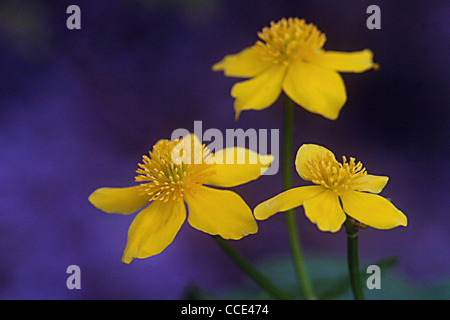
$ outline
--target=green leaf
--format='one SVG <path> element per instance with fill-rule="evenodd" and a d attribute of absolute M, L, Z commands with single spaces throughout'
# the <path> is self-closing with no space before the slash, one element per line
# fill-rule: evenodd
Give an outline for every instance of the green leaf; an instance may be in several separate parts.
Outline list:
<path fill-rule="evenodd" d="M 370 264 L 377 264 L 381 269 L 381 289 L 370 290 L 366 288 L 364 292 L 367 300 L 403 300 L 446 299 L 450 298 L 450 281 L 444 281 L 432 286 L 421 286 L 414 284 L 395 274 L 391 269 L 397 265 L 398 257 L 392 256 Z M 315 291 L 319 298 L 324 300 L 337 299 L 349 300 L 353 299 L 350 289 L 346 260 L 319 256 L 306 256 L 307 266 Z M 303 299 L 298 286 L 292 262 L 290 257 L 274 257 L 257 265 L 260 271 L 282 289 L 297 299 Z M 243 275 L 243 281 L 230 287 L 211 293 L 196 287 L 191 287 L 189 299 L 198 299 L 259 300 L 270 299 L 272 297 Z M 364 285 L 367 278 L 366 269 L 360 270 Z"/>

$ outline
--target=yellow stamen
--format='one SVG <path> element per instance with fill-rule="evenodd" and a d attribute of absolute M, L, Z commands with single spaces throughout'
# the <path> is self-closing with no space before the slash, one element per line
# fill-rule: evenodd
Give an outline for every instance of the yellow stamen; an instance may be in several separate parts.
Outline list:
<path fill-rule="evenodd" d="M 149 152 L 149 156 L 144 155 L 141 163 L 138 164 L 139 168 L 135 172 L 139 174 L 134 178 L 138 182 L 145 182 L 140 184 L 140 193 L 150 195 L 150 201 L 157 200 L 165 202 L 170 201 L 182 201 L 185 190 L 195 193 L 198 187 L 206 183 L 209 175 L 214 174 L 213 165 L 206 163 L 204 155 L 210 154 L 208 150 L 204 145 L 197 150 L 192 146 L 191 153 L 188 163 L 181 161 L 173 161 L 172 156 L 172 151 L 176 148 L 180 149 L 180 145 L 181 141 L 176 140 L 172 141 L 167 140 L 163 140 L 154 146 L 152 151 Z"/>
<path fill-rule="evenodd" d="M 357 180 L 367 175 L 367 173 L 361 162 L 355 163 L 355 158 L 350 158 L 349 163 L 344 155 L 342 164 L 335 160 L 334 157 L 329 153 L 326 154 L 317 156 L 305 162 L 305 167 L 309 172 L 309 178 L 313 183 L 322 185 L 322 186 L 335 192 L 339 195 L 350 188 L 348 187 Z"/>
<path fill-rule="evenodd" d="M 286 19 L 285 17 L 276 23 L 272 21 L 270 27 L 265 27 L 257 34 L 261 40 L 255 43 L 260 48 L 262 59 L 270 61 L 276 64 L 282 63 L 287 64 L 292 59 L 301 59 L 306 60 L 310 54 L 320 50 L 326 42 L 326 36 L 318 30 L 316 26 L 311 23 L 307 24 L 304 19 L 292 18 Z"/>

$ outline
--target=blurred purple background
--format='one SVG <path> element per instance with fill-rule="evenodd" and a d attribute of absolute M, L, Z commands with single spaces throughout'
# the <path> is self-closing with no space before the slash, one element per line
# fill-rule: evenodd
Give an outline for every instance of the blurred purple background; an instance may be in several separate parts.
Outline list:
<path fill-rule="evenodd" d="M 338 121 L 330 121 L 297 107 L 295 145 L 310 142 L 327 146 L 338 155 L 356 156 L 371 173 L 390 176 L 390 182 L 382 193 L 409 217 L 409 226 L 388 231 L 367 230 L 360 235 L 360 254 L 363 261 L 372 262 L 391 255 L 398 255 L 401 260 L 394 271 L 414 284 L 429 284 L 449 275 L 450 260 L 449 169 L 449 6 L 448 1 L 292 1 L 161 1 L 154 0 L 102 1 L 0 1 L 0 236 L 0 299 L 180 299 L 189 285 L 197 285 L 212 292 L 237 285 L 245 278 L 209 237 L 185 224 L 172 245 L 159 256 L 125 265 L 121 261 L 128 228 L 134 216 L 107 215 L 91 206 L 86 198 L 99 186 L 132 186 L 137 164 L 159 138 L 169 138 L 175 128 L 192 130 L 194 120 L 203 120 L 203 129 L 250 128 L 282 128 L 282 101 L 262 112 L 246 111 L 236 123 L 229 89 L 237 80 L 211 71 L 211 66 L 225 55 L 237 52 L 257 41 L 256 33 L 271 21 L 290 16 L 302 17 L 318 26 L 328 37 L 325 49 L 347 51 L 371 48 L 382 69 L 361 74 L 343 74 L 349 97 Z M 289 254 L 284 216 L 280 214 L 260 224 L 260 232 L 233 244 L 253 262 Z M 333 234 L 319 232 L 298 209 L 298 221 L 306 253 L 345 257 L 345 231 Z M 263 176 L 255 182 L 235 188 L 252 208 L 281 190 L 281 176 Z M 73 263 L 81 267 L 83 290 L 68 290 L 66 268 Z M 380 5 L 382 15 L 382 30 L 368 30 L 366 8 L 371 4 Z M 68 30 L 66 9 L 72 3 L 81 7 L 81 30 Z M 294 184 L 305 184 L 296 174 Z"/>

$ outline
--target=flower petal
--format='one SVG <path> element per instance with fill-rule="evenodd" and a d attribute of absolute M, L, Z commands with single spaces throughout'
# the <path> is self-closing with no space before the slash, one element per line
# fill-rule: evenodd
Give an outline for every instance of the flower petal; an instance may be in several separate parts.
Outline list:
<path fill-rule="evenodd" d="M 303 205 L 305 210 L 305 213 L 311 222 L 315 223 L 321 231 L 326 231 L 335 232 L 339 231 L 346 218 L 345 214 L 341 207 L 337 194 L 330 190 L 325 190 L 325 191 L 308 200 L 304 201 Z"/>
<path fill-rule="evenodd" d="M 303 187 L 299 187 L 290 189 L 279 194 L 274 197 L 263 202 L 256 206 L 254 210 L 255 217 L 259 220 L 263 220 L 267 219 L 275 214 L 279 212 L 284 212 L 297 207 L 301 206 L 305 200 L 309 199 L 314 197 L 325 190 L 322 186 L 307 186 Z"/>
<path fill-rule="evenodd" d="M 225 56 L 221 61 L 217 63 L 212 67 L 213 71 L 219 71 L 223 70 L 225 75 L 231 77 L 240 77 L 247 78 L 254 77 L 258 75 L 270 67 L 272 64 L 271 62 L 262 60 L 257 46 L 252 46 L 242 50 L 239 53 Z"/>
<path fill-rule="evenodd" d="M 309 62 L 328 69 L 334 70 L 340 72 L 351 72 L 360 73 L 368 70 L 372 68 L 376 67 L 376 65 L 373 61 L 373 54 L 371 50 L 365 49 L 365 50 L 353 52 L 322 51 L 318 52 L 310 58 Z"/>
<path fill-rule="evenodd" d="M 246 148 L 238 147 L 233 147 L 220 150 L 213 155 L 215 163 L 214 168 L 215 174 L 208 177 L 207 184 L 215 186 L 226 187 L 231 187 L 243 184 L 256 179 L 260 177 L 269 167 L 274 158 L 273 156 L 269 155 L 264 156 Z"/>
<path fill-rule="evenodd" d="M 407 217 L 400 211 L 389 201 L 381 196 L 355 191 L 348 191 L 341 195 L 341 198 L 344 210 L 348 215 L 361 222 L 369 226 L 379 229 L 390 229 L 399 226 L 407 226 Z"/>
<path fill-rule="evenodd" d="M 350 189 L 353 189 L 359 191 L 364 191 L 374 193 L 380 193 L 383 189 L 387 183 L 389 179 L 390 178 L 386 176 L 382 176 L 370 175 L 368 174 L 364 176 L 359 178 L 349 185 Z"/>
<path fill-rule="evenodd" d="M 322 146 L 317 145 L 313 144 L 303 144 L 298 150 L 296 155 L 295 164 L 297 172 L 301 178 L 307 181 L 311 181 L 313 179 L 310 175 L 310 170 L 306 167 L 306 163 L 314 158 L 320 157 L 321 158 L 326 154 L 330 154 L 333 160 L 335 157 L 333 152 Z"/>
<path fill-rule="evenodd" d="M 234 105 L 236 115 L 236 119 L 238 119 L 240 114 L 243 110 L 261 110 L 270 107 L 278 98 L 282 90 L 282 82 L 285 75 L 286 66 L 282 65 L 275 65 L 254 78 L 249 80 L 237 83 L 234 85 L 231 91 L 231 95 L 236 99 Z"/>
<path fill-rule="evenodd" d="M 197 136 L 193 133 L 186 134 L 188 135 L 183 136 L 181 140 L 175 145 L 171 151 L 171 161 L 177 165 L 182 163 L 187 164 L 200 164 L 208 162 L 209 153 L 203 148 L 202 143 Z"/>
<path fill-rule="evenodd" d="M 319 114 L 329 119 L 333 120 L 337 119 L 340 111 L 347 99 L 346 90 L 342 77 L 336 72 L 313 64 L 300 62 L 295 62 L 290 64 L 282 85 L 284 91 L 291 99 L 304 108 L 313 113 Z"/>
<path fill-rule="evenodd" d="M 188 221 L 192 227 L 212 235 L 219 235 L 225 239 L 232 239 L 237 240 L 249 234 L 253 234 L 257 232 L 258 228 L 253 216 L 251 210 L 241 197 L 237 194 L 231 191 L 225 190 L 218 190 L 202 186 L 194 193 L 185 190 L 185 198 L 189 211 Z"/>
<path fill-rule="evenodd" d="M 146 195 L 139 195 L 138 186 L 133 187 L 119 188 L 100 188 L 96 190 L 90 195 L 88 200 L 97 208 L 108 213 L 131 214 L 143 208 L 149 201 L 149 197 Z"/>
<path fill-rule="evenodd" d="M 170 201 L 166 202 L 155 200 L 146 208 L 139 213 L 134 220 L 131 225 L 128 232 L 128 241 L 123 256 L 122 261 L 128 264 L 135 258 L 143 259 L 160 253 L 169 245 L 171 244 L 186 218 L 186 211 L 184 202 L 180 201 Z"/>

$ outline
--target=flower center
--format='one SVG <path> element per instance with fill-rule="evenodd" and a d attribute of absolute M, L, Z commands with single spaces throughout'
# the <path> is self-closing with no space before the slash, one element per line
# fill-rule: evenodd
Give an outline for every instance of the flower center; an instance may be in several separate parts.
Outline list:
<path fill-rule="evenodd" d="M 355 163 L 355 158 L 350 158 L 349 163 L 344 155 L 343 158 L 343 164 L 339 163 L 331 154 L 327 153 L 323 155 L 316 156 L 305 163 L 306 168 L 309 170 L 310 176 L 308 176 L 309 180 L 316 184 L 319 184 L 335 192 L 339 195 L 348 190 L 350 185 L 352 185 L 357 180 L 367 175 L 367 171 L 363 166 L 361 162 Z"/>
<path fill-rule="evenodd" d="M 292 59 L 301 59 L 306 60 L 310 54 L 315 52 L 322 48 L 326 40 L 326 36 L 318 30 L 316 26 L 311 23 L 306 24 L 305 19 L 292 18 L 286 19 L 284 18 L 276 23 L 272 21 L 270 27 L 265 27 L 257 34 L 261 40 L 255 43 L 260 48 L 262 59 L 271 61 L 276 64 L 282 63 L 287 64 Z"/>
<path fill-rule="evenodd" d="M 149 156 L 143 155 L 143 163 L 138 163 L 139 169 L 136 170 L 137 175 L 134 181 L 141 182 L 140 189 L 141 194 L 146 194 L 150 196 L 150 201 L 154 200 L 158 200 L 166 202 L 170 200 L 175 201 L 181 201 L 186 190 L 195 193 L 200 186 L 206 183 L 209 175 L 214 174 L 213 165 L 209 164 L 204 161 L 209 155 L 208 149 L 203 145 L 188 144 L 191 150 L 186 150 L 186 140 L 176 140 L 172 141 L 166 140 L 160 140 L 149 154 Z"/>

